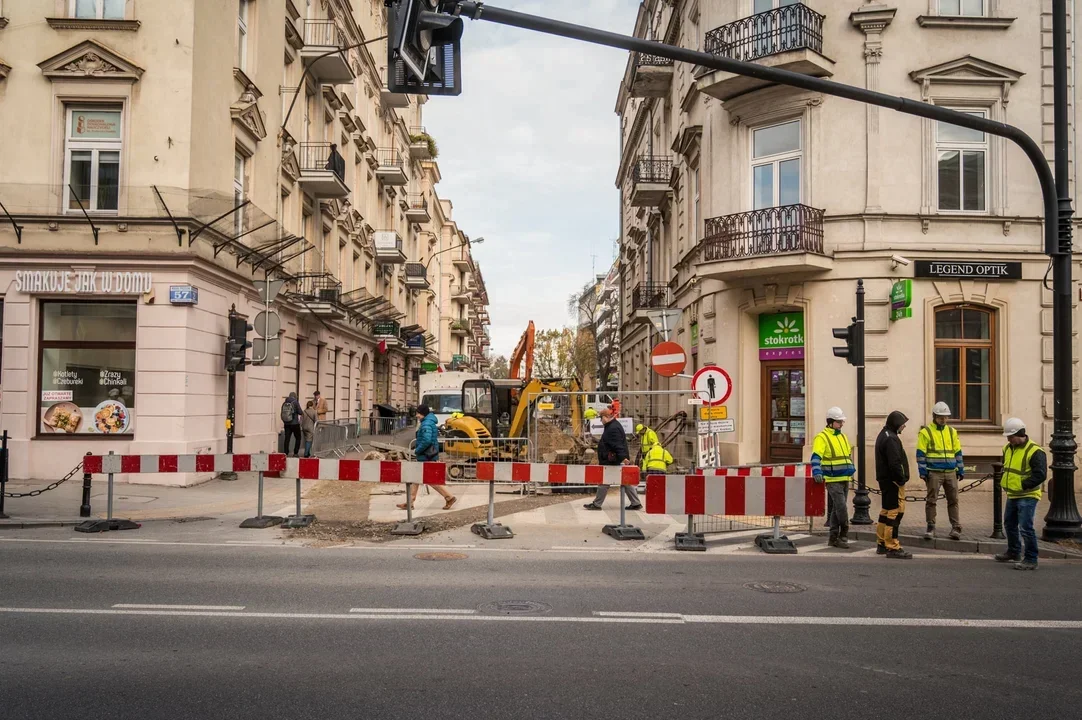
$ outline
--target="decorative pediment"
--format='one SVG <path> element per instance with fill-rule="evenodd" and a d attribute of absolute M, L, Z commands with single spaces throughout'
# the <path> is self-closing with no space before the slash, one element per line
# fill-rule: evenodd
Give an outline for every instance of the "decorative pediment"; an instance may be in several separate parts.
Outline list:
<path fill-rule="evenodd" d="M 299 162 L 295 150 L 295 143 L 291 142 L 287 143 L 283 140 L 282 165 L 282 171 L 291 181 L 296 182 L 300 175 L 300 171 Z"/>
<path fill-rule="evenodd" d="M 38 64 L 45 76 L 51 79 L 61 79 L 86 78 L 135 81 L 139 80 L 144 70 L 129 59 L 93 39 L 88 39 Z"/>
<path fill-rule="evenodd" d="M 264 139 L 267 133 L 262 114 L 258 107 L 258 99 L 254 90 L 250 87 L 245 90 L 237 101 L 230 106 L 231 116 L 235 124 L 257 141 Z"/>
<path fill-rule="evenodd" d="M 923 99 L 928 100 L 932 94 L 931 89 L 933 85 L 992 85 L 1000 87 L 1004 100 L 1009 93 L 1009 88 L 1022 77 L 1024 73 L 968 55 L 960 58 L 910 73 L 910 78 L 921 85 Z"/>
<path fill-rule="evenodd" d="M 700 125 L 686 127 L 682 132 L 677 135 L 672 144 L 672 150 L 686 158 L 693 158 L 698 152 L 700 147 L 702 134 L 702 126 Z"/>

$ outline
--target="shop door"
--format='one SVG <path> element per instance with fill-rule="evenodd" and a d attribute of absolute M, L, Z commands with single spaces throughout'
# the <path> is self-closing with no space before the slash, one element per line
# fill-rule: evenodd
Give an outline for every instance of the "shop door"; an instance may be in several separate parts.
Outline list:
<path fill-rule="evenodd" d="M 790 463 L 801 463 L 806 436 L 805 401 L 805 374 L 803 360 L 790 361 L 761 361 L 761 462 L 765 464 Z"/>

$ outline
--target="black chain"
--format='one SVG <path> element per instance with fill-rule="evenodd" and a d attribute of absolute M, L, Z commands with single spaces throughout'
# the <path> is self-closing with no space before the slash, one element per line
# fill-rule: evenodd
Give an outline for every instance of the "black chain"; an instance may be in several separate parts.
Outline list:
<path fill-rule="evenodd" d="M 56 488 L 76 475 L 83 467 L 81 462 L 70 471 L 65 477 L 43 488 L 37 489 L 24 493 L 3 493 L 4 497 L 15 498 L 34 497 Z"/>
<path fill-rule="evenodd" d="M 988 474 L 959 488 L 959 494 L 969 491 L 987 481 L 993 479 L 993 475 Z M 927 502 L 927 496 L 922 497 L 910 496 L 904 496 L 905 502 Z M 879 489 L 868 487 L 866 488 L 871 494 L 881 495 L 882 491 Z M 937 496 L 937 500 L 946 498 L 945 493 Z M 850 481 L 855 485 L 856 481 Z"/>

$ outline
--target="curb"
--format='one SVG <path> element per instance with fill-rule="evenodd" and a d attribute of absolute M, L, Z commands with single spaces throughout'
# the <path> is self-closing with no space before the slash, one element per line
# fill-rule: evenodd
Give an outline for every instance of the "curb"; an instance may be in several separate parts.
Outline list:
<path fill-rule="evenodd" d="M 907 547 L 939 550 L 955 552 L 993 555 L 1005 551 L 1007 546 L 1005 541 L 993 540 L 952 540 L 945 538 L 938 538 L 931 540 L 926 540 L 922 536 L 902 534 L 901 538 Z M 1039 550 L 1039 558 L 1046 559 L 1059 559 L 1082 560 L 1082 554 L 1041 546 Z M 850 526 L 849 538 L 861 541 L 877 542 L 876 532 L 864 530 L 855 530 Z M 813 534 L 821 536 L 826 536 L 830 533 L 826 530 L 816 529 Z"/>
<path fill-rule="evenodd" d="M 78 520 L 46 520 L 42 521 L 30 520 L 10 520 L 0 521 L 0 530 L 17 529 L 47 528 L 54 527 L 72 527 L 85 520 L 82 519 Z"/>

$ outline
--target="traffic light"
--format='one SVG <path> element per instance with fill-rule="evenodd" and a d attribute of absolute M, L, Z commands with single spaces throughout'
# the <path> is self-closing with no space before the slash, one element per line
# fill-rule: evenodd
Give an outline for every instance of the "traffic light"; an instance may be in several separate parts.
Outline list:
<path fill-rule="evenodd" d="M 244 371 L 248 361 L 246 350 L 252 346 L 252 342 L 248 340 L 248 333 L 254 329 L 244 318 L 231 313 L 229 317 L 229 335 L 226 340 L 225 349 L 225 366 L 228 372 Z"/>
<path fill-rule="evenodd" d="M 859 367 L 864 366 L 864 339 L 862 323 L 858 323 L 855 317 L 853 323 L 845 328 L 833 328 L 832 332 L 834 338 L 845 341 L 845 347 L 833 347 L 833 354 L 837 357 L 843 358 L 851 365 Z"/>
<path fill-rule="evenodd" d="M 445 0 L 388 0 L 388 89 L 392 92 L 431 95 L 457 95 L 461 94 L 460 61 L 460 42 L 464 26 L 463 20 L 459 17 L 448 14 L 456 3 Z"/>

